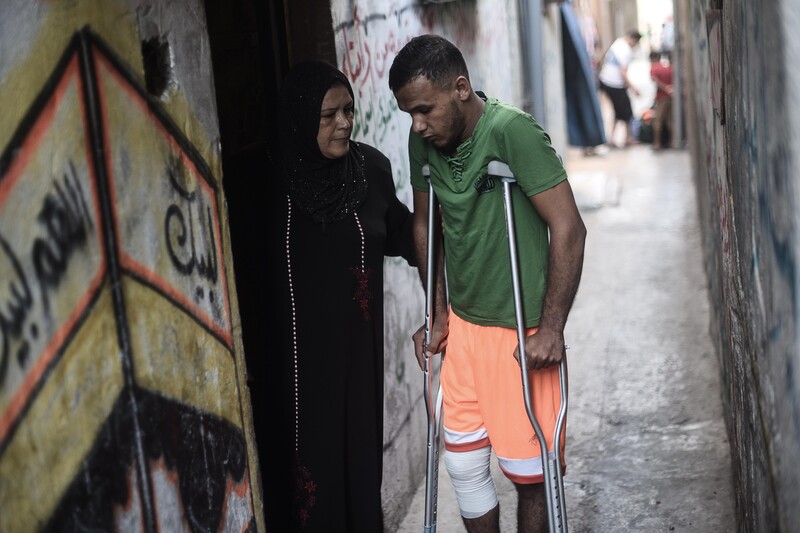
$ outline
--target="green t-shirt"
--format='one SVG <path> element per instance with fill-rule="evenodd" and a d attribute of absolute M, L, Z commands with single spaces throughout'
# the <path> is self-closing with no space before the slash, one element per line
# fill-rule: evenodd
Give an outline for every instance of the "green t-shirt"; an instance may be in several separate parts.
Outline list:
<path fill-rule="evenodd" d="M 526 327 L 537 326 L 540 320 L 547 276 L 548 254 L 548 228 L 533 207 L 528 197 L 552 188 L 567 178 L 566 171 L 547 134 L 530 115 L 490 97 L 472 135 L 459 146 L 455 157 L 446 157 L 412 131 L 409 137 L 409 150 L 412 188 L 427 193 L 428 185 L 420 170 L 426 162 L 430 165 L 432 186 L 442 209 L 444 229 L 448 286 L 452 310 L 463 319 L 478 325 L 516 327 L 509 258 L 502 182 L 488 179 L 487 168 L 490 161 L 499 160 L 509 165 L 519 185 L 512 188 Z"/>

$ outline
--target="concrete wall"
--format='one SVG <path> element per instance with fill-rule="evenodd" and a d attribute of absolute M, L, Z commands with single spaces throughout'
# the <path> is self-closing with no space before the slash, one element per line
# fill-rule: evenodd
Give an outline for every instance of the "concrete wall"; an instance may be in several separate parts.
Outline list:
<path fill-rule="evenodd" d="M 397 51 L 413 36 L 425 33 L 439 33 L 455 43 L 465 56 L 473 86 L 489 95 L 520 106 L 523 100 L 523 86 L 517 2 L 513 0 L 483 0 L 430 4 L 409 0 L 398 2 L 385 0 L 357 1 L 333 0 L 331 4 L 338 64 L 352 82 L 356 96 L 355 138 L 376 146 L 391 159 L 398 196 L 410 206 L 412 202 L 407 154 L 407 142 L 410 120 L 408 115 L 399 111 L 388 85 L 388 72 Z M 407 504 L 425 475 L 426 419 L 422 391 L 422 375 L 414 358 L 410 336 L 423 321 L 424 293 L 416 271 L 400 260 L 386 260 L 386 316 L 385 432 L 384 496 L 386 524 L 390 531 L 405 513 Z M 546 83 L 545 92 L 548 127 L 558 149 L 566 148 L 566 130 L 563 89 L 563 69 L 560 59 L 560 21 L 557 5 L 547 9 L 543 40 Z"/>
<path fill-rule="evenodd" d="M 800 6 L 790 1 L 719 2 L 682 0 L 678 5 L 686 62 L 687 130 L 697 184 L 713 314 L 712 330 L 721 359 L 724 400 L 733 458 L 740 531 L 793 531 L 800 520 L 800 508 L 796 504 L 800 491 L 800 344 L 798 337 L 798 226 L 800 201 L 797 182 L 798 133 L 794 119 L 799 117 L 800 80 L 791 67 L 800 56 L 797 26 L 800 21 Z"/>
<path fill-rule="evenodd" d="M 58 3 L 12 0 L 0 3 L 0 257 L 0 531 L 68 530 L 262 530 L 257 463 L 253 452 L 251 423 L 230 257 L 226 207 L 221 195 L 218 129 L 202 2 L 79 0 Z"/>
<path fill-rule="evenodd" d="M 566 117 L 566 100 L 561 29 L 562 25 L 559 6 L 555 3 L 549 3 L 546 8 L 542 21 L 542 57 L 544 76 L 544 92 L 546 123 L 546 129 L 557 152 L 565 156 L 568 148 L 568 139 Z"/>

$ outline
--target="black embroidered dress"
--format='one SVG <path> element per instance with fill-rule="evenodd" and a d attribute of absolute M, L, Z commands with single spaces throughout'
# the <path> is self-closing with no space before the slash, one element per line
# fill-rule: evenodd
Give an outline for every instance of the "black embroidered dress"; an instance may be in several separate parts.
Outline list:
<path fill-rule="evenodd" d="M 264 267 L 250 273 L 259 283 L 238 287 L 246 346 L 268 531 L 294 531 L 357 532 L 372 533 L 381 530 L 381 492 L 383 413 L 383 256 L 402 256 L 413 263 L 411 216 L 406 206 L 396 198 L 389 160 L 371 146 L 350 142 L 356 165 L 360 165 L 367 185 L 353 212 L 337 213 L 335 220 L 319 221 L 293 196 L 291 185 L 281 178 L 280 165 L 269 164 L 259 152 L 242 159 L 242 171 L 253 179 L 267 180 L 270 192 L 257 220 L 240 221 L 240 226 L 263 232 L 258 246 L 252 247 L 252 256 Z M 237 280 L 247 278 L 247 267 L 237 267 Z M 253 346 L 264 348 L 253 354 Z"/>

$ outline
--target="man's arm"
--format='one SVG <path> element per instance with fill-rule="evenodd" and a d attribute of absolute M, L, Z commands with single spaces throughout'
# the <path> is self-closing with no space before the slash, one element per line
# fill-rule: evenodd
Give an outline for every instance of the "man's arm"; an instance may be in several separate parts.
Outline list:
<path fill-rule="evenodd" d="M 440 218 L 437 211 L 434 215 L 434 230 L 438 245 L 435 256 L 436 270 L 434 277 L 433 323 L 431 330 L 431 341 L 427 351 L 428 357 L 442 351 L 447 343 L 447 306 L 444 276 L 444 259 Z M 425 291 L 427 276 L 428 206 L 428 192 L 413 190 L 413 197 L 414 210 L 413 217 L 413 226 L 414 240 L 419 274 Z M 425 335 L 424 323 L 413 335 L 416 355 L 420 368 L 424 369 L 424 362 L 425 354 L 423 354 Z"/>
<path fill-rule="evenodd" d="M 558 185 L 548 190 L 530 197 L 532 204 L 549 228 L 550 236 L 547 284 L 540 324 L 537 333 L 526 339 L 527 368 L 531 370 L 544 368 L 559 363 L 564 353 L 564 328 L 580 281 L 583 263 L 586 229 L 579 212 L 569 183 L 565 180 Z M 519 360 L 518 349 L 513 356 Z"/>
<path fill-rule="evenodd" d="M 673 88 L 672 85 L 666 83 L 660 79 L 658 75 L 651 71 L 651 79 L 656 83 L 657 87 L 664 91 L 667 94 L 671 96 L 673 92 Z"/>
<path fill-rule="evenodd" d="M 639 96 L 639 92 L 637 88 L 632 84 L 628 76 L 627 69 L 626 67 L 620 67 L 620 71 L 624 81 L 625 87 L 633 93 L 634 95 Z"/>

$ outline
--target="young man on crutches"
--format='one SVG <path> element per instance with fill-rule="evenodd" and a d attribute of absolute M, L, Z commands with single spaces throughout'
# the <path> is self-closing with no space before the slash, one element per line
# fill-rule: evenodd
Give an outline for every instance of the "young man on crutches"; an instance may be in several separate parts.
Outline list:
<path fill-rule="evenodd" d="M 421 366 L 447 343 L 447 354 L 442 363 L 441 380 L 443 395 L 444 458 L 468 532 L 499 531 L 499 506 L 488 463 L 493 450 L 503 471 L 518 490 L 518 532 L 547 531 L 549 507 L 543 484 L 542 450 L 526 411 L 522 385 L 502 186 L 488 174 L 488 164 L 496 159 L 507 164 L 516 181 L 512 191 L 526 334 L 524 352 L 530 387 L 530 403 L 552 454 L 559 445 L 563 468 L 565 435 L 556 444 L 552 438 L 561 401 L 559 371 L 565 353 L 564 328 L 581 276 L 586 230 L 575 203 L 563 164 L 549 142 L 549 138 L 529 114 L 473 91 L 462 53 L 441 36 L 425 35 L 412 39 L 395 57 L 388 80 L 400 109 L 410 114 L 412 121 L 409 144 L 418 264 L 426 264 L 428 185 L 422 174 L 422 165 L 429 164 L 431 180 L 441 211 L 445 251 L 450 311 L 438 301 L 428 345 L 424 347 L 424 326 L 414 334 L 416 354 Z"/>

